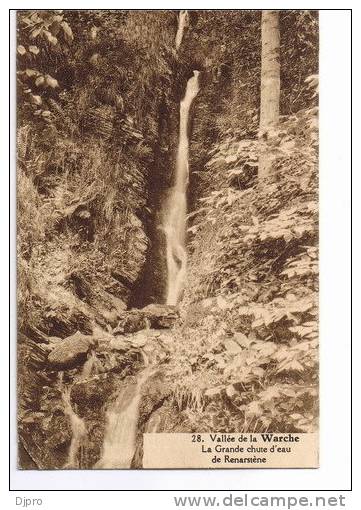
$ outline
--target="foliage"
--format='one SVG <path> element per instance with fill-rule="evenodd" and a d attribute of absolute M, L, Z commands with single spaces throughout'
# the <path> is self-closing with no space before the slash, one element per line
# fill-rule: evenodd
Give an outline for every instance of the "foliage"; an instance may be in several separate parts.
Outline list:
<path fill-rule="evenodd" d="M 191 13 L 191 28 L 185 39 L 184 50 L 188 58 L 191 54 L 193 68 L 202 69 L 202 87 L 197 99 L 191 148 L 193 169 L 199 172 L 193 179 L 192 188 L 198 187 L 202 190 L 203 183 L 197 181 L 208 158 L 207 152 L 213 149 L 215 140 L 221 143 L 227 133 L 236 136 L 237 141 L 256 137 L 259 124 L 261 47 L 261 11 L 235 10 L 219 10 L 216 17 L 213 12 L 208 10 Z M 298 111 L 315 105 L 317 100 L 305 81 L 308 76 L 318 72 L 318 12 L 305 10 L 280 11 L 281 53 L 281 97 L 280 114 L 289 115 Z"/>
<path fill-rule="evenodd" d="M 317 292 L 318 265 L 317 260 L 317 107 L 302 109 L 290 116 L 283 116 L 278 130 L 266 141 L 239 138 L 230 134 L 212 149 L 202 177 L 204 189 L 209 192 L 198 199 L 199 208 L 190 215 L 191 224 L 189 229 L 191 253 L 188 279 L 190 283 L 183 303 L 188 317 L 181 333 L 183 354 L 181 364 L 175 363 L 171 370 L 181 378 L 181 390 L 184 395 L 193 394 L 201 388 L 203 416 L 196 423 L 205 430 L 211 421 L 215 430 L 255 431 L 308 432 L 317 429 L 317 373 L 318 369 Z M 258 183 L 256 179 L 258 153 L 265 150 L 273 157 L 272 173 L 267 183 Z"/>
<path fill-rule="evenodd" d="M 114 315 L 126 306 L 135 283 L 142 272 L 149 240 L 144 232 L 149 221 L 148 196 L 149 171 L 155 163 L 155 148 L 159 143 L 158 111 L 161 104 L 169 104 L 172 89 L 169 85 L 175 57 L 170 49 L 172 30 L 167 29 L 174 16 L 168 11 L 147 13 L 148 24 L 144 24 L 144 13 L 136 11 L 110 11 L 44 10 L 40 11 L 19 11 L 17 23 L 18 43 L 18 208 L 19 327 L 24 331 L 40 328 L 43 332 L 63 336 L 72 332 L 69 321 L 75 326 L 75 317 L 83 316 L 80 325 L 88 330 L 92 321 L 114 321 Z"/>
<path fill-rule="evenodd" d="M 194 106 L 191 158 L 188 285 L 182 306 L 186 312 L 183 324 L 176 328 L 167 372 L 175 407 L 197 431 L 311 431 L 317 428 L 317 151 L 317 13 L 313 11 L 281 11 L 281 123 L 266 141 L 258 137 L 260 70 L 260 11 L 194 11 L 179 54 L 173 50 L 177 16 L 171 11 L 77 10 L 47 10 L 18 12 L 18 276 L 19 328 L 40 342 L 44 336 L 65 337 L 78 329 L 89 332 L 97 321 L 104 328 L 117 323 L 117 312 L 127 306 L 145 265 L 150 220 L 155 218 L 148 193 L 157 193 L 156 203 L 169 179 L 161 171 L 172 167 L 172 147 L 177 131 L 178 104 L 190 71 L 201 69 L 201 89 Z M 272 159 L 272 171 L 268 181 L 257 183 L 258 158 L 265 150 Z"/>

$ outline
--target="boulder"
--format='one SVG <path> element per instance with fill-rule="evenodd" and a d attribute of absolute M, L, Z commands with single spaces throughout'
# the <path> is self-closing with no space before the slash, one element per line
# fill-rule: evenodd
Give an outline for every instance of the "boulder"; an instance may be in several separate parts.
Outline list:
<path fill-rule="evenodd" d="M 175 306 L 160 304 L 150 304 L 140 310 L 144 316 L 149 320 L 151 327 L 156 329 L 169 328 L 173 326 L 179 317 L 179 313 Z"/>
<path fill-rule="evenodd" d="M 165 374 L 160 371 L 157 371 L 151 375 L 142 388 L 142 396 L 139 407 L 139 424 L 140 426 L 147 421 L 153 412 L 160 407 L 166 399 L 170 397 L 171 391 L 170 386 L 165 381 Z"/>
<path fill-rule="evenodd" d="M 131 309 L 133 310 L 123 312 L 121 313 L 119 322 L 117 326 L 113 331 L 114 334 L 132 333 L 148 328 L 149 324 L 144 314 L 140 310 L 136 309 Z"/>
<path fill-rule="evenodd" d="M 179 314 L 175 306 L 159 304 L 151 304 L 141 309 L 133 309 L 121 313 L 120 319 L 117 327 L 113 330 L 113 334 L 117 335 L 127 333 L 134 333 L 147 328 L 162 329 L 171 328 L 179 317 Z"/>
<path fill-rule="evenodd" d="M 86 360 L 89 351 L 93 344 L 93 337 L 89 335 L 85 335 L 77 331 L 76 333 L 66 338 L 61 342 L 57 343 L 48 356 L 48 360 L 49 364 L 56 368 L 61 369 L 72 368 L 82 363 Z"/>
<path fill-rule="evenodd" d="M 130 348 L 130 343 L 127 337 L 121 336 L 116 336 L 118 337 L 113 337 L 108 344 L 108 349 L 118 351 L 125 352 L 129 350 Z"/>
<path fill-rule="evenodd" d="M 108 400 L 114 391 L 114 378 L 107 376 L 95 376 L 95 377 L 86 381 L 74 384 L 71 390 L 71 402 L 77 405 L 76 409 L 80 417 L 86 417 L 92 413 L 95 410 L 99 409 L 106 404 Z"/>

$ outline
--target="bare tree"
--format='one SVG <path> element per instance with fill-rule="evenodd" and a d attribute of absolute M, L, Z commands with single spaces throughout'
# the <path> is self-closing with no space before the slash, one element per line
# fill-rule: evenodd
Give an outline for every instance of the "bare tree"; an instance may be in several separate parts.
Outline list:
<path fill-rule="evenodd" d="M 263 136 L 267 136 L 268 133 L 277 126 L 279 119 L 280 79 L 280 44 L 279 21 L 279 11 L 265 10 L 262 13 L 262 45 L 261 68 L 261 95 L 260 118 L 260 131 Z M 259 162 L 259 178 L 261 179 L 269 174 L 272 162 L 272 158 L 264 152 L 260 155 Z"/>

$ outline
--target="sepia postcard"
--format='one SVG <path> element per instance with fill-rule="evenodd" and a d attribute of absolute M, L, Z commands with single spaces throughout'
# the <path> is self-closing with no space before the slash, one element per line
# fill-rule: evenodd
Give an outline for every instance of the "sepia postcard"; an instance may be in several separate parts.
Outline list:
<path fill-rule="evenodd" d="M 156 469 L 199 468 L 318 468 L 318 455 L 318 10 L 70 10 L 17 10 L 16 19 L 17 177 L 17 465 L 20 470 Z"/>

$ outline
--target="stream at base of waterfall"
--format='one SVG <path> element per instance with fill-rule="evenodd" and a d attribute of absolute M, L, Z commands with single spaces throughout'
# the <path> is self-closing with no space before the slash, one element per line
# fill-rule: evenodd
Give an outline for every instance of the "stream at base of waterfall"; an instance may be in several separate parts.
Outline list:
<path fill-rule="evenodd" d="M 135 385 L 125 387 L 119 394 L 115 402 L 107 412 L 107 422 L 105 435 L 103 445 L 102 456 L 94 468 L 120 469 L 130 468 L 136 448 L 136 439 L 139 414 L 139 407 L 142 387 L 151 374 L 151 368 L 146 368 L 140 374 Z"/>

